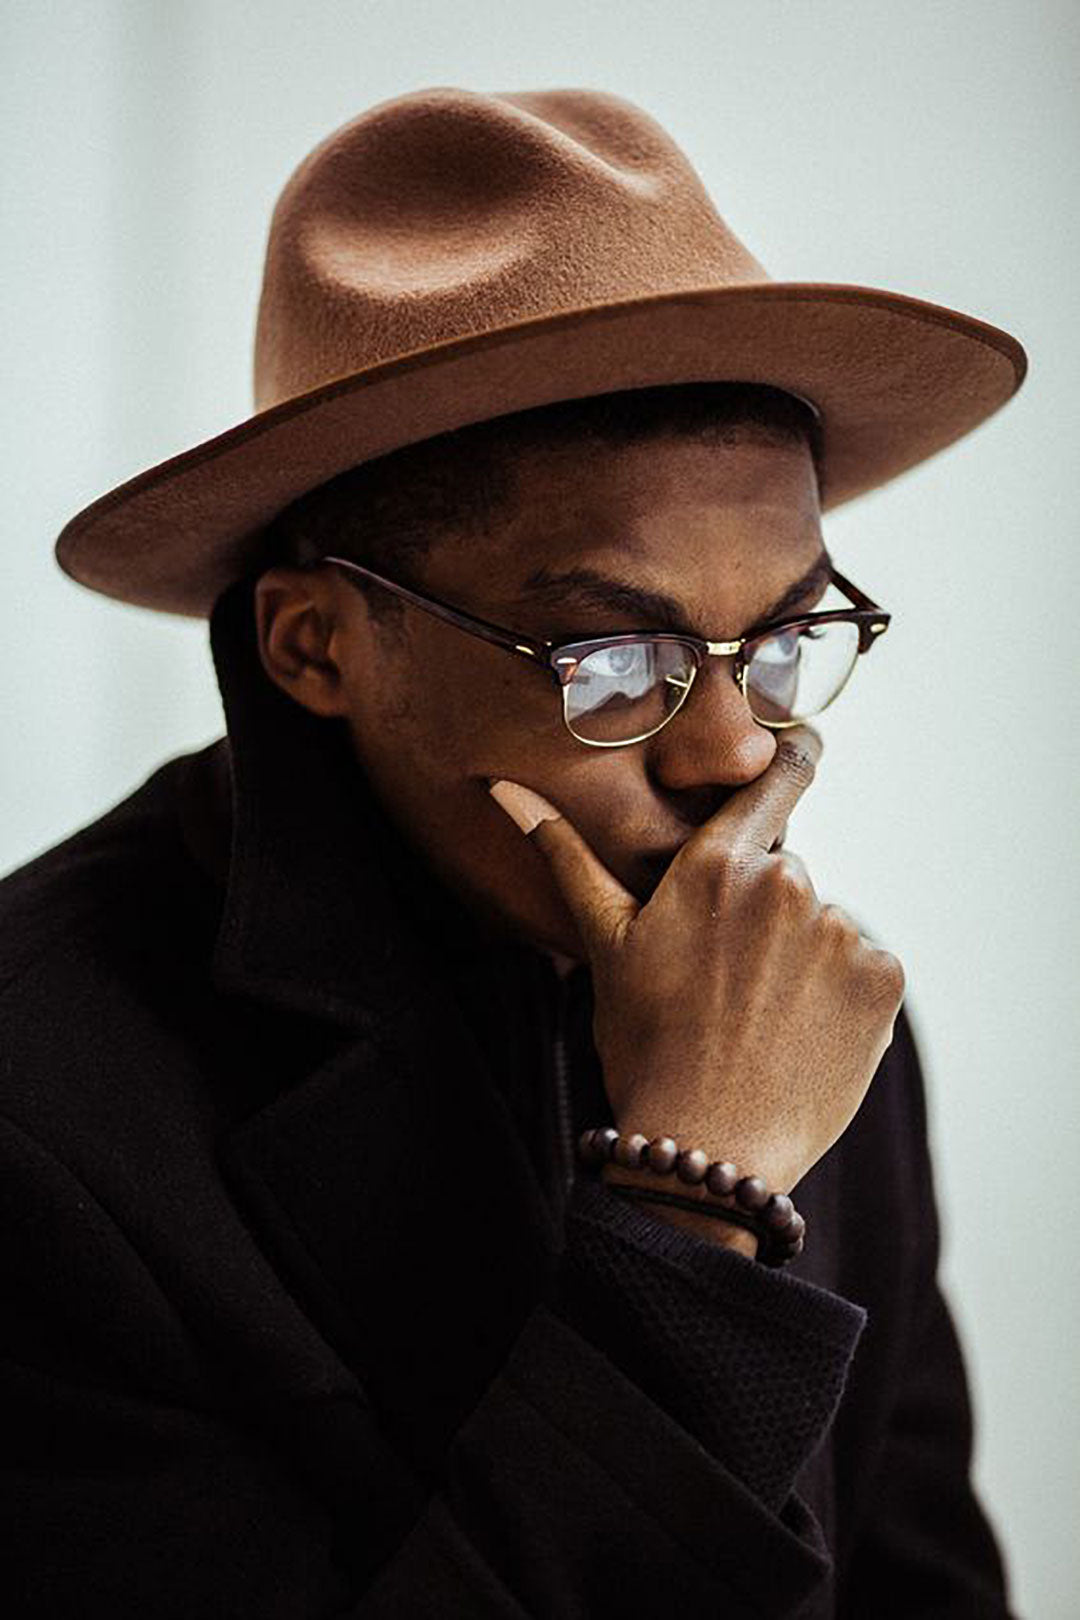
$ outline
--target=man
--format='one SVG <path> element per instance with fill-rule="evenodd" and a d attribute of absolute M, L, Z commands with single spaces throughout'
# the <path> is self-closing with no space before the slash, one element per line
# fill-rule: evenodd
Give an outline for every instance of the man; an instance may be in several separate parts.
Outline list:
<path fill-rule="evenodd" d="M 84 584 L 167 611 L 207 614 L 228 735 L 160 767 L 135 794 L 3 882 L 7 1610 L 22 1615 L 541 1615 L 1006 1616 L 1000 1554 L 969 1482 L 971 1419 L 960 1352 L 936 1279 L 937 1229 L 921 1079 L 898 961 L 816 891 L 783 833 L 822 752 L 813 724 L 887 627 L 888 616 L 824 551 L 822 513 L 952 442 L 1016 392 L 1025 364 L 1016 340 L 971 318 L 889 293 L 773 283 L 717 216 L 683 154 L 640 108 L 593 90 L 490 95 L 440 88 L 384 102 L 327 139 L 294 174 L 275 211 L 259 320 L 255 417 L 103 498 L 66 527 L 57 555 Z M 750 1176 L 793 1232 L 806 1231 L 779 1266 Z M 694 1171 L 692 1150 L 744 1178 L 725 1196 Z M 593 1127 L 620 1133 L 617 1156 L 594 1169 Z M 677 1176 L 661 1169 L 666 1136 L 683 1151 Z"/>

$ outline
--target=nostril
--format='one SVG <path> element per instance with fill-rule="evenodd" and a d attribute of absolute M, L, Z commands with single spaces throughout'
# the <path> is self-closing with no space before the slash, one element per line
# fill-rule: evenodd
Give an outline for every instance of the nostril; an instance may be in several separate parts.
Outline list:
<path fill-rule="evenodd" d="M 656 783 L 657 791 L 678 822 L 682 824 L 688 836 L 718 812 L 732 795 L 732 790 L 726 787 L 719 789 L 715 787 L 675 789 L 663 783 Z"/>

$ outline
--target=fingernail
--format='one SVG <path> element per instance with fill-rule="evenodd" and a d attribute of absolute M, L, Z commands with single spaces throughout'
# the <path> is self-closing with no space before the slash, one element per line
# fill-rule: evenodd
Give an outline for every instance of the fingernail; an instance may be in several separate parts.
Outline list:
<path fill-rule="evenodd" d="M 559 813 L 546 799 L 524 786 L 507 780 L 498 779 L 489 785 L 489 791 L 504 810 L 527 835 L 543 820 L 558 819 Z"/>

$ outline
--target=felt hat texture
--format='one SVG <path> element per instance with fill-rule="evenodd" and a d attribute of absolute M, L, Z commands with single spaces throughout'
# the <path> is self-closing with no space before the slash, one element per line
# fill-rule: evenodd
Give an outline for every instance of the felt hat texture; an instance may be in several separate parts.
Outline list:
<path fill-rule="evenodd" d="M 124 482 L 69 519 L 55 545 L 64 572 L 98 593 L 164 612 L 205 618 L 223 589 L 258 561 L 262 529 L 292 499 L 357 464 L 450 430 L 551 402 L 635 388 L 699 381 L 763 382 L 811 403 L 821 423 L 825 512 L 889 480 L 971 432 L 1013 396 L 1027 372 L 1027 355 L 1015 336 L 970 315 L 894 291 L 842 284 L 774 280 L 724 221 L 684 151 L 649 113 L 617 94 L 581 88 L 489 93 L 434 86 L 381 101 L 330 134 L 300 164 L 284 187 L 271 219 L 255 335 L 254 415 Z"/>

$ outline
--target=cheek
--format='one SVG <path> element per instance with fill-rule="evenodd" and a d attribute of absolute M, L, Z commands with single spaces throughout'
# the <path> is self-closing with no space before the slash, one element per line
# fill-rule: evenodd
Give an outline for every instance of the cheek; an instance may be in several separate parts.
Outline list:
<path fill-rule="evenodd" d="M 415 676 L 394 679 L 382 717 L 383 728 L 393 733 L 398 744 L 415 752 L 417 766 L 425 775 L 447 782 L 480 776 L 555 769 L 577 763 L 577 747 L 563 725 L 561 697 L 553 682 L 546 682 L 541 672 L 515 668 L 513 659 L 499 662 L 481 657 L 476 669 L 466 662 L 419 682 Z"/>
<path fill-rule="evenodd" d="M 357 753 L 387 795 L 396 802 L 427 800 L 426 813 L 437 823 L 459 814 L 475 818 L 479 778 L 505 776 L 547 793 L 570 814 L 580 811 L 586 824 L 599 823 L 608 840 L 625 818 L 618 810 L 634 808 L 626 818 L 632 824 L 641 813 L 641 794 L 647 792 L 640 762 L 608 751 L 588 749 L 573 739 L 563 723 L 561 690 L 543 673 L 483 647 L 446 647 L 439 637 L 424 634 L 405 639 L 375 638 L 362 665 L 350 672 L 350 724 Z"/>
<path fill-rule="evenodd" d="M 430 764 L 430 741 L 443 736 L 451 746 L 468 724 L 467 674 L 448 662 L 430 637 L 417 633 L 414 627 L 375 624 L 359 647 L 360 655 L 348 673 L 350 721 L 354 733 L 369 754 L 379 755 L 389 750 L 415 752 L 418 767 Z"/>
<path fill-rule="evenodd" d="M 442 649 L 377 638 L 362 666 L 349 673 L 349 723 L 357 753 L 375 779 L 396 801 L 437 790 L 444 798 L 473 777 L 506 768 L 510 759 L 522 760 L 520 709 L 511 669 L 472 669 L 467 655 L 449 660 Z"/>
<path fill-rule="evenodd" d="M 351 706 L 351 725 L 361 756 L 372 763 L 393 760 L 398 770 L 420 778 L 444 775 L 443 766 L 457 757 L 466 724 L 464 708 L 453 695 L 411 677 L 405 679 L 385 671 L 376 685 L 369 686 Z"/>
<path fill-rule="evenodd" d="M 437 680 L 418 681 L 414 667 L 386 663 L 376 687 L 369 679 L 357 693 L 350 720 L 356 754 L 381 800 L 407 836 L 421 848 L 445 882 L 485 910 L 511 920 L 529 936 L 574 951 L 573 926 L 538 852 L 528 846 L 487 792 L 483 777 L 508 776 L 548 795 L 566 811 L 606 863 L 621 872 L 634 832 L 647 818 L 648 793 L 638 761 L 576 744 L 563 725 L 558 690 L 513 679 L 515 671 L 487 670 L 469 686 L 463 667 Z"/>

